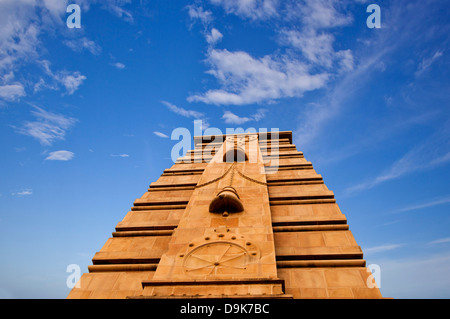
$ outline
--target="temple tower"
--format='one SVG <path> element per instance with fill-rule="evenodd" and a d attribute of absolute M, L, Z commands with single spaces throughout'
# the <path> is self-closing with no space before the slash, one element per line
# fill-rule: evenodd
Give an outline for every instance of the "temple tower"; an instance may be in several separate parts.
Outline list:
<path fill-rule="evenodd" d="M 365 264 L 362 252 L 349 229 L 346 218 L 341 212 L 331 191 L 327 189 L 322 178 L 292 143 L 292 132 L 279 132 L 238 134 L 194 137 L 195 147 L 171 167 L 165 170 L 158 180 L 150 184 L 148 191 L 138 199 L 99 252 L 95 254 L 88 272 L 81 277 L 78 288 L 74 287 L 67 298 L 377 298 L 382 296 Z"/>

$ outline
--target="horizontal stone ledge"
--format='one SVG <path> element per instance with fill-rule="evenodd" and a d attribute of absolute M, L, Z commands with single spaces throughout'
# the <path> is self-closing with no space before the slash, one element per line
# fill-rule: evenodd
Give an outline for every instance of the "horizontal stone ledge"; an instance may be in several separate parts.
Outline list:
<path fill-rule="evenodd" d="M 269 195 L 269 200 L 271 201 L 275 201 L 280 200 L 278 201 L 289 200 L 298 200 L 319 199 L 334 199 L 334 193 L 330 191 L 320 191 L 322 192 L 311 193 L 302 195 L 290 196 L 282 195 L 278 195 L 272 194 L 274 195 Z"/>
<path fill-rule="evenodd" d="M 323 180 L 319 179 L 321 180 L 313 180 L 307 181 L 309 180 L 303 181 L 296 181 L 284 182 L 280 182 L 274 181 L 276 182 L 270 181 L 271 182 L 267 181 L 267 183 L 268 187 L 275 186 L 286 186 L 305 185 L 309 185 L 324 184 Z"/>
<path fill-rule="evenodd" d="M 160 175 L 164 177 L 171 176 L 189 176 L 202 175 L 203 173 L 203 171 L 196 171 L 194 172 L 176 172 L 164 173 Z"/>
<path fill-rule="evenodd" d="M 296 205 L 315 204 L 323 204 L 336 203 L 336 199 L 306 199 L 302 200 L 270 200 L 269 203 L 271 206 L 282 205 Z"/>
<path fill-rule="evenodd" d="M 295 144 L 289 144 L 285 142 L 281 143 L 273 142 L 275 143 L 259 143 L 260 150 L 261 149 L 280 148 L 284 149 L 288 149 L 292 150 L 297 151 L 296 146 Z"/>
<path fill-rule="evenodd" d="M 295 170 L 308 169 L 312 169 L 313 167 L 312 163 L 308 162 L 307 163 L 297 164 L 280 165 L 276 166 L 265 166 L 265 170 L 267 171 L 274 170 Z"/>
<path fill-rule="evenodd" d="M 261 152 L 261 154 L 263 158 L 269 157 L 289 158 L 304 158 L 304 156 L 302 152 L 294 153 L 273 153 L 275 154 L 269 153 L 265 153 Z"/>
<path fill-rule="evenodd" d="M 174 163 L 177 164 L 197 164 L 204 163 L 209 164 L 212 159 L 211 157 L 210 159 L 200 160 L 202 161 L 187 159 L 178 160 Z M 199 174 L 189 174 L 192 175 L 201 175 Z M 176 176 L 178 175 L 174 175 L 172 176 Z M 168 176 L 167 174 L 166 176 Z"/>
<path fill-rule="evenodd" d="M 199 168 L 180 169 L 172 168 L 166 169 L 162 172 L 164 173 L 178 173 L 195 172 L 203 172 L 205 169 L 205 167 L 201 167 Z"/>
<path fill-rule="evenodd" d="M 207 161 L 202 161 L 197 159 L 195 162 L 188 159 L 178 158 L 176 162 L 175 160 L 175 164 L 180 165 L 198 164 L 208 164 L 212 158 Z"/>
<path fill-rule="evenodd" d="M 317 231 L 334 231 L 345 230 L 349 230 L 349 225 L 345 224 L 341 225 L 316 225 L 294 226 L 274 226 L 273 228 L 273 232 L 298 232 Z"/>
<path fill-rule="evenodd" d="M 171 209 L 183 209 L 187 207 L 188 201 L 158 201 L 148 202 L 144 201 L 140 202 L 135 200 L 134 205 L 131 209 L 132 211 L 141 210 L 155 210 L 166 209 L 164 210 Z"/>
<path fill-rule="evenodd" d="M 131 226 L 123 226 L 119 225 L 115 228 L 117 232 L 141 231 L 173 231 L 179 225 L 151 225 Z"/>
<path fill-rule="evenodd" d="M 286 145 L 294 145 L 296 144 L 292 144 L 289 139 L 281 138 L 282 139 L 265 140 L 267 139 L 261 140 L 260 138 L 259 143 L 259 145 L 262 146 L 273 144 Z"/>
<path fill-rule="evenodd" d="M 267 182 L 269 183 L 282 182 L 291 182 L 310 181 L 323 181 L 323 179 L 321 175 L 319 174 L 308 174 L 310 175 L 305 177 L 289 178 L 290 177 L 285 178 L 281 178 L 275 175 L 268 174 L 268 178 Z M 275 177 L 271 179 L 269 178 L 273 176 Z"/>
<path fill-rule="evenodd" d="M 187 205 L 189 201 L 183 200 L 185 201 L 176 200 L 156 201 L 150 201 L 140 200 L 141 199 L 134 201 L 134 206 L 150 206 L 173 205 Z"/>
<path fill-rule="evenodd" d="M 198 149 L 208 147 L 208 146 L 211 147 L 221 146 L 223 143 L 223 141 L 213 141 L 209 142 L 199 143 L 195 144 L 195 149 Z"/>
<path fill-rule="evenodd" d="M 184 183 L 175 184 L 173 183 L 169 184 L 165 184 L 159 183 L 154 182 L 149 185 L 149 189 L 160 189 L 164 190 L 168 188 L 175 188 L 190 187 L 194 187 L 198 184 L 196 182 Z"/>
<path fill-rule="evenodd" d="M 278 152 L 281 154 L 284 152 L 292 152 L 289 154 L 293 154 L 295 151 L 295 155 L 298 152 L 296 148 L 295 147 L 288 147 L 281 145 L 273 145 L 266 147 L 260 147 L 261 152 L 263 155 Z M 302 155 L 304 154 L 301 152 L 298 153 L 302 153 Z"/>
<path fill-rule="evenodd" d="M 191 150 L 187 152 L 186 156 L 191 156 L 204 157 L 202 156 L 209 157 L 214 157 L 218 150 L 215 148 L 211 148 L 209 149 L 205 149 Z"/>
<path fill-rule="evenodd" d="M 243 136 L 246 137 L 246 136 L 257 135 L 258 137 L 258 141 L 273 141 L 276 136 L 276 140 L 283 140 L 285 139 L 292 143 L 292 131 L 278 131 L 274 132 L 268 131 L 269 132 L 242 133 L 224 134 L 214 135 L 210 135 L 194 136 L 194 142 L 196 145 L 203 142 L 214 141 L 217 137 L 224 141 L 226 138 L 234 136 L 235 138 Z"/>
<path fill-rule="evenodd" d="M 170 299 L 213 299 L 253 299 L 251 300 L 258 299 L 293 299 L 293 296 L 289 294 L 249 294 L 245 295 L 235 294 L 227 294 L 215 295 L 211 294 L 201 295 L 200 294 L 190 295 L 182 294 L 184 295 L 178 295 L 146 296 L 142 295 L 138 296 L 127 296 L 127 299 Z"/>
<path fill-rule="evenodd" d="M 193 156 L 185 155 L 185 156 L 178 158 L 176 162 L 181 161 L 190 160 L 195 162 L 195 160 L 197 160 L 199 164 L 200 162 L 201 164 L 201 160 L 210 160 L 214 157 L 212 156 Z"/>
<path fill-rule="evenodd" d="M 131 211 L 143 211 L 162 210 L 167 210 L 184 209 L 188 206 L 186 205 L 163 205 L 161 206 L 143 206 L 133 207 L 132 206 Z"/>
<path fill-rule="evenodd" d="M 367 262 L 363 259 L 356 259 L 354 260 L 297 260 L 281 261 L 277 261 L 277 268 L 299 268 L 320 267 L 365 267 Z"/>
<path fill-rule="evenodd" d="M 93 265 L 135 265 L 140 264 L 138 265 L 147 264 L 158 264 L 160 259 L 159 257 L 157 258 L 139 257 L 131 258 L 133 257 L 119 258 L 110 258 L 106 257 L 100 258 L 94 256 L 93 260 L 92 258 Z"/>
<path fill-rule="evenodd" d="M 158 265 L 157 263 L 151 263 L 149 264 L 124 264 L 102 265 L 90 265 L 89 264 L 88 269 L 90 273 L 97 272 L 116 272 L 127 271 L 125 272 L 134 271 L 155 271 Z"/>
<path fill-rule="evenodd" d="M 278 166 L 280 167 L 272 166 L 271 168 L 265 167 L 265 173 L 268 174 L 279 171 L 287 171 L 304 170 L 308 170 L 313 169 L 313 167 L 312 165 L 308 166 L 307 165 L 303 166 L 292 167 L 288 167 Z"/>
<path fill-rule="evenodd" d="M 148 188 L 147 192 L 156 192 L 173 191 L 193 190 L 195 190 L 195 186 L 187 186 L 181 187 L 175 186 L 171 187 L 169 186 L 165 188 L 159 187 L 161 188 Z"/>
<path fill-rule="evenodd" d="M 158 205 L 160 206 L 154 205 L 156 206 L 136 206 L 131 208 L 131 211 L 142 211 L 161 210 L 169 210 L 180 209 L 184 209 L 188 206 L 186 205 Z"/>
<path fill-rule="evenodd" d="M 347 222 L 346 218 L 343 216 L 342 218 L 336 219 L 325 219 L 319 220 L 321 219 L 309 220 L 300 220 L 286 219 L 286 217 L 273 217 L 272 220 L 273 220 L 272 225 L 273 227 L 282 226 L 297 226 L 318 225 L 339 225 L 346 224 Z"/>
<path fill-rule="evenodd" d="M 127 237 L 148 236 L 171 236 L 173 232 L 173 230 L 143 230 L 139 231 L 125 231 L 113 232 L 112 235 L 114 237 Z"/>
<path fill-rule="evenodd" d="M 319 254 L 289 255 L 276 255 L 277 264 L 280 261 L 315 261 L 346 260 L 363 260 L 363 252 L 355 252 L 353 253 L 341 253 Z"/>
<path fill-rule="evenodd" d="M 243 278 L 241 279 L 229 279 L 209 280 L 199 279 L 201 280 L 178 281 L 154 281 L 150 280 L 146 281 L 142 281 L 142 286 L 145 287 L 170 286 L 206 286 L 210 285 L 214 286 L 231 285 L 260 285 L 271 284 L 282 285 L 284 291 L 284 279 L 266 278 Z"/>

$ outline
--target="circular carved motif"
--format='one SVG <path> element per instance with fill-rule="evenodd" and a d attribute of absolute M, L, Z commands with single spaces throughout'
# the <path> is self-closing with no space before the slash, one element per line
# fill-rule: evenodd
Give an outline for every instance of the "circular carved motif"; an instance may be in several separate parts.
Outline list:
<path fill-rule="evenodd" d="M 214 242 L 206 243 L 195 248 L 187 254 L 184 260 L 183 266 L 186 273 L 193 276 L 223 275 L 238 274 L 244 273 L 252 256 L 256 255 L 256 253 L 248 250 L 242 246 L 236 243 L 227 241 L 218 241 Z"/>

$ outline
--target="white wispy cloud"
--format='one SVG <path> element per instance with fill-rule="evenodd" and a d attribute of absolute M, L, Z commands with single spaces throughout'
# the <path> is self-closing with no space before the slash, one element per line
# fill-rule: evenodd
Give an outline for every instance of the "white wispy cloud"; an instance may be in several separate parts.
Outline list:
<path fill-rule="evenodd" d="M 222 33 L 215 28 L 212 28 L 210 32 L 206 35 L 206 40 L 210 45 L 214 45 L 215 44 L 222 39 L 223 36 Z"/>
<path fill-rule="evenodd" d="M 206 25 L 212 22 L 213 20 L 212 12 L 208 10 L 204 10 L 203 7 L 195 5 L 189 5 L 185 8 L 187 8 L 189 17 L 194 20 L 199 20 L 205 25 Z"/>
<path fill-rule="evenodd" d="M 435 206 L 444 205 L 450 203 L 450 195 L 447 195 L 449 196 L 439 198 L 435 198 L 429 201 L 422 203 L 411 205 L 395 210 L 394 213 L 399 213 L 411 211 L 418 210 L 425 208 L 433 207 Z"/>
<path fill-rule="evenodd" d="M 43 0 L 42 3 L 42 7 L 47 10 L 50 15 L 52 19 L 56 20 L 56 22 L 63 23 L 63 19 L 62 18 L 65 12 L 68 5 L 68 0 Z"/>
<path fill-rule="evenodd" d="M 76 91 L 86 78 L 87 77 L 83 75 L 79 72 L 78 71 L 74 72 L 61 71 L 56 75 L 55 79 L 57 79 L 60 83 L 64 85 L 68 94 L 71 95 Z"/>
<path fill-rule="evenodd" d="M 171 103 L 164 101 L 162 101 L 163 104 L 167 106 L 167 108 L 175 113 L 185 117 L 199 119 L 205 116 L 205 114 L 194 110 L 188 110 L 177 106 Z"/>
<path fill-rule="evenodd" d="M 425 299 L 430 298 L 442 298 L 442 296 L 448 296 L 450 292 L 450 276 L 447 275 L 450 271 L 450 255 L 446 252 L 442 252 L 434 255 L 426 254 L 420 254 L 407 258 L 399 258 L 377 259 L 375 264 L 379 264 L 381 272 L 381 291 L 383 296 L 395 298 L 399 299 L 404 298 Z"/>
<path fill-rule="evenodd" d="M 288 29 L 280 31 L 280 42 L 285 44 L 300 51 L 307 60 L 313 65 L 328 69 L 335 68 L 338 70 L 349 71 L 353 70 L 354 64 L 352 51 L 348 49 L 344 50 L 336 51 L 333 46 L 335 39 L 333 35 L 329 33 L 309 28 L 301 31 Z"/>
<path fill-rule="evenodd" d="M 435 2 L 431 6 L 429 2 L 417 1 L 409 1 L 407 6 L 402 2 L 394 2 L 389 5 L 389 15 L 383 15 L 383 25 L 390 27 L 376 36 L 357 40 L 364 44 L 364 48 L 359 46 L 352 48 L 353 63 L 350 57 L 339 62 L 343 66 L 348 63 L 349 67 L 353 64 L 353 71 L 345 73 L 343 77 L 327 86 L 327 92 L 324 96 L 323 101 L 319 101 L 300 115 L 299 120 L 300 124 L 294 133 L 296 138 L 305 146 L 311 147 L 318 145 L 317 141 L 322 135 L 330 121 L 339 117 L 352 103 L 348 103 L 353 98 L 357 97 L 361 89 L 367 89 L 369 83 L 374 85 L 378 84 L 373 80 L 377 79 L 381 72 L 389 71 L 388 67 L 397 67 L 393 64 L 405 62 L 403 58 L 398 59 L 397 53 L 405 54 L 405 48 L 411 48 L 411 39 L 414 39 L 414 43 L 429 43 L 432 36 L 429 30 L 434 29 L 436 35 L 446 33 L 439 30 L 438 24 L 430 24 L 427 28 L 423 28 L 423 21 L 417 18 L 417 11 L 424 16 L 432 17 L 436 10 L 441 10 L 442 6 Z M 443 58 L 441 54 L 445 52 L 443 48 L 432 51 L 422 59 L 417 68 L 418 72 Z M 411 91 L 414 87 L 414 83 L 409 82 L 396 91 L 402 91 L 402 104 L 409 103 L 405 99 L 407 98 L 405 92 Z M 331 31 L 327 26 L 326 19 L 318 19 L 323 21 L 321 29 L 315 28 L 318 33 Z M 411 69 L 413 58 L 408 61 L 408 68 Z M 298 14 L 297 10 L 291 10 L 292 14 Z M 408 114 L 402 114 L 401 122 Z M 351 21 L 351 17 L 343 20 L 344 26 L 346 20 Z M 390 30 L 401 30 L 401 32 L 391 32 Z M 380 181 L 390 176 L 380 177 Z M 317 1 L 318 5 L 325 2 Z M 412 76 L 416 70 L 412 70 Z M 396 125 L 396 122 L 389 125 Z M 333 2 L 338 5 L 338 1 Z"/>
<path fill-rule="evenodd" d="M 447 238 L 442 238 L 429 242 L 429 245 L 433 245 L 442 244 L 450 243 L 450 237 L 445 237 Z"/>
<path fill-rule="evenodd" d="M 345 4 L 345 2 L 340 0 L 304 0 L 302 1 L 296 1 L 290 2 L 290 9 L 288 13 L 292 18 L 301 18 L 303 24 L 307 27 L 317 29 L 333 28 L 350 24 L 353 20 L 352 16 L 345 13 L 340 10 Z"/>
<path fill-rule="evenodd" d="M 31 63 L 35 63 L 40 64 L 39 57 L 43 47 L 40 37 L 46 30 L 63 23 L 62 17 L 64 16 L 67 5 L 67 1 L 44 0 L 46 1 L 0 1 L 0 28 L 2 31 L 0 37 L 0 76 L 4 75 L 16 70 L 23 65 Z M 47 73 L 52 79 L 65 87 L 68 94 L 72 94 L 86 78 L 78 72 L 59 71 Z M 0 98 L 11 101 L 25 95 L 25 89 L 27 82 L 19 83 L 11 78 L 11 80 L 0 84 Z M 41 76 L 41 79 L 35 87 L 35 92 L 44 87 L 55 88 L 51 85 L 45 85 L 44 81 Z"/>
<path fill-rule="evenodd" d="M 32 195 L 33 193 L 32 189 L 27 189 L 25 190 L 24 190 L 12 193 L 13 196 L 17 196 L 19 197 Z"/>
<path fill-rule="evenodd" d="M 345 189 L 345 194 L 350 194 L 369 189 L 388 181 L 393 180 L 414 172 L 431 169 L 450 162 L 450 146 L 447 142 L 450 138 L 450 129 L 446 127 L 436 132 L 426 140 L 421 143 L 416 145 L 409 151 L 378 176 Z"/>
<path fill-rule="evenodd" d="M 65 87 L 67 94 L 72 95 L 76 91 L 86 78 L 86 76 L 82 75 L 79 71 L 71 72 L 65 70 L 56 72 L 53 72 L 50 67 L 50 62 L 47 60 L 41 60 L 40 63 L 44 69 L 46 73 L 50 78 L 52 80 L 59 84 L 63 85 Z"/>
<path fill-rule="evenodd" d="M 80 52 L 86 50 L 90 52 L 91 54 L 95 55 L 99 55 L 102 51 L 102 50 L 101 46 L 97 44 L 93 41 L 85 37 L 69 40 L 65 40 L 63 43 L 74 51 L 76 52 Z"/>
<path fill-rule="evenodd" d="M 169 102 L 165 101 L 161 101 L 168 109 L 177 114 L 187 118 L 192 118 L 196 120 L 201 120 L 203 129 L 206 129 L 209 125 L 208 120 L 205 114 L 204 113 L 193 110 L 185 109 L 181 107 L 179 107 Z"/>
<path fill-rule="evenodd" d="M 288 45 L 289 45 L 302 51 L 303 55 L 311 62 L 327 67 L 331 67 L 334 50 L 333 47 L 334 37 L 328 33 L 322 33 L 318 34 L 313 28 L 304 32 L 293 30 L 283 30 L 281 33 L 281 41 Z"/>
<path fill-rule="evenodd" d="M 277 15 L 278 0 L 253 0 L 249 1 L 233 0 L 210 0 L 211 4 L 222 6 L 225 11 L 229 14 L 234 14 L 244 18 L 248 18 L 252 20 L 256 20 L 267 19 Z"/>
<path fill-rule="evenodd" d="M 210 104 L 229 104 L 240 105 L 274 100 L 286 97 L 298 97 L 302 96 L 304 92 L 315 90 L 324 86 L 328 78 L 328 73 L 311 74 L 308 66 L 300 61 L 284 56 L 279 57 L 274 55 L 268 55 L 261 58 L 255 58 L 246 52 L 242 51 L 231 52 L 225 49 L 214 49 L 209 51 L 207 59 L 212 68 L 207 72 L 220 81 L 222 88 L 214 90 L 208 90 L 206 93 L 198 95 L 192 95 L 188 97 L 188 102 L 196 102 L 198 101 Z"/>
<path fill-rule="evenodd" d="M 22 127 L 16 128 L 18 133 L 30 136 L 38 140 L 43 145 L 48 146 L 57 140 L 62 140 L 65 138 L 66 132 L 69 129 L 76 123 L 76 119 L 59 114 L 46 111 L 43 109 L 36 106 L 31 106 L 35 109 L 30 112 L 35 116 L 36 120 L 34 121 L 28 121 L 24 123 Z"/>
<path fill-rule="evenodd" d="M 68 161 L 74 158 L 74 153 L 70 151 L 62 150 L 61 150 L 59 151 L 50 152 L 48 156 L 44 159 L 46 160 L 59 161 Z"/>
<path fill-rule="evenodd" d="M 265 117 L 265 115 L 267 111 L 266 109 L 259 109 L 257 112 L 249 117 L 241 117 L 235 114 L 230 111 L 225 111 L 222 117 L 225 121 L 225 123 L 230 124 L 236 124 L 238 125 L 243 124 L 250 121 L 258 121 Z"/>
<path fill-rule="evenodd" d="M 432 57 L 422 59 L 415 73 L 416 76 L 420 76 L 423 73 L 438 59 L 443 56 L 443 51 L 441 50 L 437 50 Z"/>
<path fill-rule="evenodd" d="M 14 101 L 21 97 L 26 95 L 25 84 L 14 80 L 14 75 L 13 71 L 17 70 L 16 65 L 22 61 L 27 61 L 32 60 L 38 56 L 37 47 L 40 42 L 38 38 L 40 31 L 40 24 L 33 22 L 35 12 L 35 8 L 33 3 L 29 1 L 0 1 L 0 76 L 2 80 L 0 82 L 0 99 L 7 101 Z"/>
<path fill-rule="evenodd" d="M 234 14 L 244 19 L 257 20 L 276 19 L 281 26 L 275 28 L 279 35 L 278 41 L 287 47 L 286 54 L 280 51 L 260 57 L 255 57 L 245 51 L 209 48 L 207 52 L 206 61 L 210 68 L 207 73 L 215 77 L 221 86 L 216 89 L 211 89 L 201 94 L 192 94 L 186 99 L 190 102 L 200 102 L 219 105 L 241 105 L 270 102 L 284 98 L 301 97 L 307 92 L 317 90 L 325 87 L 333 76 L 344 72 L 352 71 L 354 67 L 353 53 L 350 49 L 335 50 L 333 46 L 335 37 L 330 33 L 329 28 L 346 25 L 352 21 L 352 17 L 342 13 L 337 8 L 342 5 L 336 0 L 300 1 L 287 1 L 283 2 L 268 0 L 243 1 L 225 0 L 211 0 L 211 3 L 222 7 L 227 14 Z M 209 45 L 213 44 L 224 36 L 220 33 L 215 33 L 214 28 L 205 36 Z M 293 20 L 301 21 L 300 26 L 296 26 L 300 23 L 292 24 Z"/>
<path fill-rule="evenodd" d="M 13 70 L 15 65 L 18 61 L 31 59 L 35 58 L 38 54 L 36 49 L 40 42 L 38 38 L 40 31 L 40 23 L 33 21 L 35 18 L 35 5 L 34 1 L 0 1 L 0 30 L 3 30 L 0 34 L 0 72 L 8 73 Z"/>
<path fill-rule="evenodd" d="M 111 64 L 118 69 L 124 69 L 125 67 L 126 66 L 122 63 L 118 62 Z"/>
<path fill-rule="evenodd" d="M 130 157 L 129 154 L 111 154 L 111 157 L 117 157 L 126 158 Z"/>
<path fill-rule="evenodd" d="M 0 78 L 4 79 L 4 75 L 19 71 L 23 67 L 29 65 L 42 65 L 43 57 L 42 52 L 46 52 L 50 49 L 45 47 L 45 42 L 41 40 L 43 35 L 54 32 L 63 37 L 62 42 L 73 50 L 78 51 L 86 50 L 96 55 L 100 54 L 101 48 L 98 44 L 84 37 L 77 39 L 64 39 L 67 35 L 65 25 L 66 10 L 69 0 L 43 0 L 39 1 L 29 0 L 14 1 L 10 0 L 0 1 Z M 56 90 L 59 86 L 63 86 L 69 95 L 73 94 L 87 78 L 78 71 L 59 70 L 51 71 L 49 67 L 50 63 L 47 60 L 48 68 L 44 68 L 44 75 L 34 74 L 30 79 L 17 81 L 12 77 L 7 81 L 0 81 L 0 99 L 8 102 L 15 101 L 19 98 L 25 96 L 31 83 L 36 82 L 32 88 L 34 93 L 46 88 Z M 79 0 L 77 2 L 85 13 L 94 4 L 127 21 L 133 21 L 133 16 L 125 7 L 131 4 L 131 0 Z M 33 77 L 40 80 L 34 80 Z"/>
<path fill-rule="evenodd" d="M 26 95 L 25 90 L 22 84 L 18 83 L 17 84 L 1 85 L 0 86 L 0 98 L 2 98 L 8 101 L 13 101 L 20 97 L 24 96 Z"/>
<path fill-rule="evenodd" d="M 364 252 L 368 254 L 372 254 L 389 251 L 392 250 L 397 249 L 404 246 L 404 244 L 385 244 L 383 245 L 366 248 L 365 247 Z"/>
<path fill-rule="evenodd" d="M 153 133 L 158 136 L 162 138 L 169 138 L 169 136 L 167 136 L 167 135 L 163 133 L 158 131 L 154 131 Z"/>
<path fill-rule="evenodd" d="M 96 0 L 91 2 L 97 2 L 101 4 L 103 8 L 104 8 L 118 17 L 128 22 L 133 22 L 134 20 L 133 14 L 128 10 L 124 8 L 126 7 L 126 6 L 131 4 L 132 0 Z"/>

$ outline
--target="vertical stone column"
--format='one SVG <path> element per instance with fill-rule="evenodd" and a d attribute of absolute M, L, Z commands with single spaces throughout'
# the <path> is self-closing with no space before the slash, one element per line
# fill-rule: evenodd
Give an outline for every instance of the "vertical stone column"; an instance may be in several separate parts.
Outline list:
<path fill-rule="evenodd" d="M 256 297 L 285 298 L 290 296 L 284 294 L 284 281 L 278 278 L 270 206 L 263 160 L 259 147 L 257 134 L 240 134 L 227 137 L 205 169 L 171 238 L 168 251 L 162 256 L 152 280 L 143 282 L 143 297 L 148 298 L 187 297 Z M 210 205 L 214 199 L 223 200 L 218 197 L 224 189 L 229 192 L 223 199 L 224 210 L 212 211 Z M 243 206 L 241 210 L 228 209 L 234 204 Z"/>

